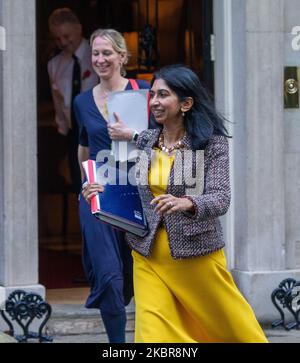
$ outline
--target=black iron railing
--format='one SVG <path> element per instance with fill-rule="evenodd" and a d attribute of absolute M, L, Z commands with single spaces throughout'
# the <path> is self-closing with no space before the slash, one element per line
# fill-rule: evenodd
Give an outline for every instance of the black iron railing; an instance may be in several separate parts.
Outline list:
<path fill-rule="evenodd" d="M 30 339 L 37 339 L 41 342 L 52 342 L 53 338 L 43 333 L 44 328 L 51 315 L 52 310 L 50 305 L 46 302 L 43 299 L 40 295 L 22 290 L 14 290 L 9 296 L 1 310 L 1 315 L 9 327 L 8 334 L 16 338 L 18 342 L 26 342 Z M 32 332 L 30 329 L 32 322 L 40 321 L 38 332 Z M 20 327 L 24 334 L 17 335 L 16 336 L 13 321 Z"/>
<path fill-rule="evenodd" d="M 300 314 L 300 281 L 297 281 L 291 278 L 289 278 L 282 281 L 277 288 L 273 291 L 271 295 L 271 299 L 275 307 L 278 311 L 280 315 L 280 319 L 277 320 L 272 323 L 272 327 L 274 328 L 279 326 L 283 326 L 287 330 L 296 329 L 300 329 L 300 320 L 299 322 Z M 285 313 L 287 313 L 292 317 L 292 321 L 286 321 L 289 320 Z"/>

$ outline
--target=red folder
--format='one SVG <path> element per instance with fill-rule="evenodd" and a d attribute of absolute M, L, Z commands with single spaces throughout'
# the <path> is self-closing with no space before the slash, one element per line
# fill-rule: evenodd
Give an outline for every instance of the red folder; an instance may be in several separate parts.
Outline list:
<path fill-rule="evenodd" d="M 96 168 L 95 161 L 93 160 L 87 160 L 82 163 L 84 169 L 86 174 L 88 183 L 92 184 L 97 182 L 96 181 L 95 179 L 96 173 Z M 91 210 L 92 214 L 94 214 L 99 213 L 100 209 L 100 202 L 99 195 L 98 195 L 91 197 Z"/>

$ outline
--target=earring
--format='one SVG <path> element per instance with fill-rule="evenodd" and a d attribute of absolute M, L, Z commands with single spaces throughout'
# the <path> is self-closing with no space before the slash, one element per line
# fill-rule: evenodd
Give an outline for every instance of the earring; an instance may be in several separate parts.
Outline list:
<path fill-rule="evenodd" d="M 182 117 L 185 117 L 185 112 L 182 111 Z"/>
<path fill-rule="evenodd" d="M 127 72 L 126 71 L 125 66 L 124 68 L 124 63 L 121 62 L 120 65 L 120 73 L 122 77 L 125 77 Z"/>

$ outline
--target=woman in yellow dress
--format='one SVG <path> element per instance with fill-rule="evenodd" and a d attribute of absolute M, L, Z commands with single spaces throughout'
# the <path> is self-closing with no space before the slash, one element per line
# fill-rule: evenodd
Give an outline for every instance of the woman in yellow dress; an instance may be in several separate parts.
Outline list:
<path fill-rule="evenodd" d="M 138 163 L 138 187 L 149 227 L 149 234 L 144 239 L 128 233 L 127 240 L 133 250 L 134 268 L 134 283 L 136 310 L 135 341 L 147 343 L 155 342 L 159 343 L 218 342 L 268 342 L 251 308 L 237 288 L 230 273 L 226 267 L 226 260 L 223 249 L 224 243 L 219 217 L 227 212 L 230 202 L 228 137 L 223 118 L 219 116 L 196 74 L 185 66 L 168 66 L 155 73 L 150 92 L 150 107 L 156 122 L 161 125 L 160 129 L 143 131 L 139 136 L 136 144 L 142 151 Z"/>

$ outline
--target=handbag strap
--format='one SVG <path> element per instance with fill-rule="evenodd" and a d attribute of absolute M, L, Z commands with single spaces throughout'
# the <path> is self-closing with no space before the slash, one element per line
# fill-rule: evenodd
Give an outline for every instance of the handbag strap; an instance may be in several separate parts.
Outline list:
<path fill-rule="evenodd" d="M 133 90 L 138 90 L 139 88 L 139 86 L 136 80 L 134 79 L 129 79 L 129 81 Z"/>

